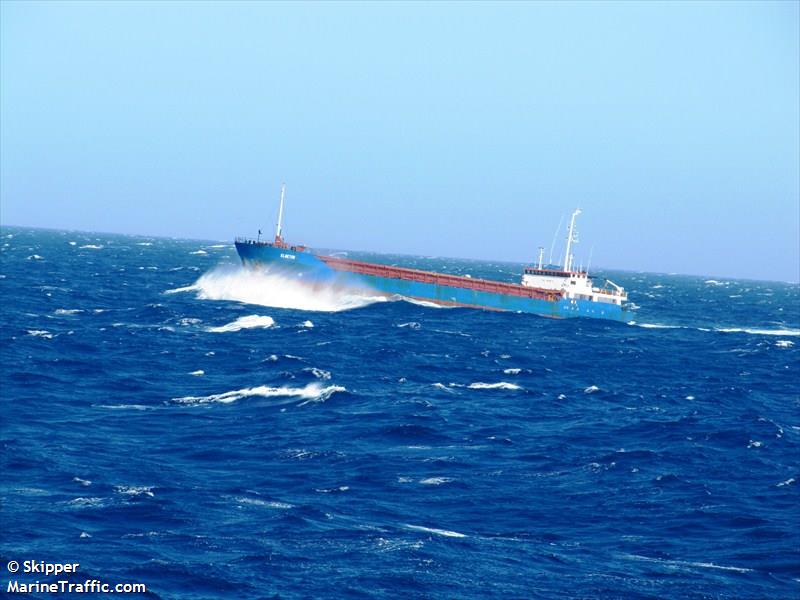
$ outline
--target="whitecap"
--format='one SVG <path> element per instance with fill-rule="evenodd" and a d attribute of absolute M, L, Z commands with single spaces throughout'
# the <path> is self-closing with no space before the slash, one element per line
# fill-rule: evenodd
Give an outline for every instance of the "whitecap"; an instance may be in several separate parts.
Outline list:
<path fill-rule="evenodd" d="M 134 497 L 141 496 L 154 497 L 154 493 L 152 492 L 153 486 L 115 486 L 115 491 L 120 494 Z"/>
<path fill-rule="evenodd" d="M 178 323 L 182 326 L 188 326 L 198 324 L 202 322 L 202 320 L 198 318 L 185 317 L 180 319 L 179 319 Z"/>
<path fill-rule="evenodd" d="M 307 328 L 313 328 L 314 326 L 313 322 L 309 320 L 305 320 L 301 325 L 302 327 Z"/>
<path fill-rule="evenodd" d="M 437 309 L 452 308 L 452 307 L 424 300 L 398 295 L 392 296 L 392 300 L 401 300 L 411 304 L 427 308 L 435 308 Z"/>
<path fill-rule="evenodd" d="M 503 373 L 506 374 L 513 375 L 517 375 L 521 373 L 522 369 L 518 368 L 508 368 L 503 370 Z"/>
<path fill-rule="evenodd" d="M 653 558 L 636 555 L 625 555 L 628 558 L 664 564 L 668 566 L 673 566 L 696 567 L 722 570 L 741 573 L 748 573 L 753 571 L 753 569 L 739 567 L 719 565 L 709 562 L 698 562 Z"/>
<path fill-rule="evenodd" d="M 653 329 L 671 329 L 682 328 L 681 326 L 673 325 L 656 324 L 646 323 L 638 323 L 634 321 L 630 321 L 632 322 L 628 322 L 628 325 L 634 325 L 642 328 Z"/>
<path fill-rule="evenodd" d="M 704 284 L 715 286 L 719 286 L 728 285 L 728 282 L 725 282 L 712 279 L 708 279 L 710 280 L 705 280 Z"/>
<path fill-rule="evenodd" d="M 469 384 L 468 388 L 473 389 L 497 389 L 514 390 L 518 390 L 522 389 L 520 386 L 515 384 L 506 382 L 491 383 L 477 382 Z"/>
<path fill-rule="evenodd" d="M 437 486 L 454 481 L 453 478 L 447 477 L 431 477 L 425 478 L 420 480 L 419 483 L 425 485 L 433 485 Z"/>
<path fill-rule="evenodd" d="M 716 328 L 715 331 L 725 333 L 746 333 L 756 335 L 783 336 L 800 336 L 800 330 L 796 329 L 772 329 L 750 328 Z"/>
<path fill-rule="evenodd" d="M 44 260 L 44 257 L 40 255 L 36 254 L 34 254 L 27 257 L 27 260 Z"/>
<path fill-rule="evenodd" d="M 106 500 L 102 498 L 96 497 L 78 497 L 68 502 L 68 505 L 75 507 L 97 507 L 102 506 L 106 504 Z"/>
<path fill-rule="evenodd" d="M 459 538 L 466 538 L 466 535 L 455 531 L 427 527 L 415 525 L 406 524 L 405 527 L 411 530 L 427 533 L 438 535 L 446 537 Z"/>
<path fill-rule="evenodd" d="M 173 401 L 184 404 L 227 403 L 231 403 L 241 399 L 255 396 L 268 398 L 273 397 L 294 397 L 302 399 L 307 402 L 312 401 L 323 402 L 336 392 L 345 392 L 346 388 L 334 385 L 323 387 L 317 383 L 311 383 L 301 388 L 259 386 L 251 388 L 245 388 L 222 393 L 205 396 L 190 396 L 173 398 Z"/>
<path fill-rule="evenodd" d="M 140 243 L 136 243 L 136 245 L 141 246 L 151 246 L 154 244 L 151 242 L 138 242 Z"/>
<path fill-rule="evenodd" d="M 408 328 L 412 329 L 417 330 L 421 329 L 421 324 L 417 322 L 405 322 L 407 323 L 402 323 L 397 325 L 398 328 Z"/>
<path fill-rule="evenodd" d="M 590 394 L 599 391 L 600 389 L 598 386 L 592 385 L 584 389 L 584 393 Z"/>
<path fill-rule="evenodd" d="M 31 336 L 37 337 L 41 337 L 47 339 L 51 339 L 55 336 L 47 330 L 27 330 L 27 334 Z"/>
<path fill-rule="evenodd" d="M 56 316 L 57 315 L 72 315 L 80 313 L 84 312 L 83 311 L 82 309 L 64 309 L 60 308 L 55 311 Z"/>
<path fill-rule="evenodd" d="M 207 255 L 208 253 L 204 250 L 201 249 L 199 250 L 188 253 L 191 255 Z"/>
<path fill-rule="evenodd" d="M 782 487 L 786 486 L 791 485 L 797 480 L 794 478 L 790 478 L 786 480 L 777 484 L 776 483 L 776 487 Z"/>
<path fill-rule="evenodd" d="M 328 371 L 314 367 L 303 368 L 303 372 L 308 372 L 312 373 L 314 377 L 323 380 L 331 380 L 331 373 Z"/>
<path fill-rule="evenodd" d="M 80 536 L 78 537 L 83 538 L 90 538 L 92 537 L 89 533 L 85 532 L 81 532 Z"/>
<path fill-rule="evenodd" d="M 349 491 L 350 487 L 348 486 L 343 486 L 345 485 L 334 488 L 320 489 L 319 489 L 314 490 L 319 493 L 327 493 L 344 492 Z"/>
<path fill-rule="evenodd" d="M 750 448 L 758 448 L 762 446 L 764 442 L 758 441 L 750 440 L 747 447 Z"/>
<path fill-rule="evenodd" d="M 77 477 L 73 477 L 73 481 L 83 486 L 89 486 L 93 483 L 89 480 L 83 479 L 79 477 L 75 476 Z"/>
<path fill-rule="evenodd" d="M 202 376 L 206 373 L 201 369 L 200 370 L 196 370 L 189 373 L 189 375 L 196 376 Z"/>
<path fill-rule="evenodd" d="M 207 248 L 212 249 L 216 249 L 225 248 L 229 246 L 226 244 L 217 244 L 213 245 L 205 246 Z"/>
<path fill-rule="evenodd" d="M 241 317 L 232 322 L 222 326 L 206 328 L 206 331 L 216 333 L 235 332 L 243 329 L 258 328 L 269 328 L 274 326 L 275 322 L 273 318 L 268 316 L 252 315 Z"/>
<path fill-rule="evenodd" d="M 78 244 L 74 241 L 70 241 L 67 243 L 71 246 L 74 246 Z"/>
<path fill-rule="evenodd" d="M 262 500 L 263 499 L 244 497 L 237 497 L 236 501 L 241 504 L 247 505 L 258 506 L 275 509 L 286 510 L 294 508 L 294 505 L 285 502 Z"/>
<path fill-rule="evenodd" d="M 789 340 L 778 340 L 775 342 L 775 346 L 785 348 L 791 347 L 791 346 L 795 343 Z"/>
<path fill-rule="evenodd" d="M 81 249 L 101 249 L 105 246 L 101 245 L 91 244 L 87 244 L 79 247 Z"/>

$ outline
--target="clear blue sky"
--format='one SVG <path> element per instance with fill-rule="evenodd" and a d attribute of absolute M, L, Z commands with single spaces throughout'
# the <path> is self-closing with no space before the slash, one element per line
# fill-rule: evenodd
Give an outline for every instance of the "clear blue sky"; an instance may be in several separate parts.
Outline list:
<path fill-rule="evenodd" d="M 560 216 L 581 205 L 579 256 L 594 246 L 593 264 L 617 268 L 797 281 L 800 269 L 800 16 L 797 2 L 786 2 L 429 4 L 127 3 L 3 2 L 0 17 L 0 222 L 7 224 L 217 239 L 272 229 L 281 180 L 287 183 L 286 237 L 312 246 L 511 260 L 533 259 L 540 244 L 548 247 Z"/>

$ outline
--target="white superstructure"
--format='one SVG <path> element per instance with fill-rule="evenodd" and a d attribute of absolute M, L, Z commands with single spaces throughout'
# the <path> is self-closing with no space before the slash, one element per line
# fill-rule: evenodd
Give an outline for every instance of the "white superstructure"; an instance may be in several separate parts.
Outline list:
<path fill-rule="evenodd" d="M 525 267 L 521 282 L 524 286 L 563 292 L 566 298 L 576 300 L 582 300 L 620 305 L 627 301 L 627 294 L 622 287 L 606 279 L 602 286 L 596 287 L 592 278 L 587 271 L 582 269 L 574 270 L 574 256 L 572 252 L 572 246 L 579 241 L 575 227 L 575 219 L 582 211 L 578 208 L 572 214 L 568 228 L 563 266 L 542 265 L 542 255 L 543 249 L 540 248 L 539 261 L 537 266 Z"/>

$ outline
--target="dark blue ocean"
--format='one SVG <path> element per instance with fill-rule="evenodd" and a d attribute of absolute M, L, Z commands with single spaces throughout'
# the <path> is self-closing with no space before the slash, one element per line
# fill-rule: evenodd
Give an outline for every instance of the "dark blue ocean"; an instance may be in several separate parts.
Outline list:
<path fill-rule="evenodd" d="M 800 290 L 797 285 L 663 274 L 604 273 L 627 288 L 639 308 L 633 324 L 442 308 L 320 290 L 315 294 L 273 275 L 243 271 L 231 244 L 3 227 L 1 235 L 2 481 L 0 583 L 60 579 L 7 573 L 8 560 L 81 563 L 69 580 L 146 583 L 148 598 L 563 598 L 787 599 L 800 597 Z M 430 258 L 370 257 L 396 264 L 515 281 L 522 265 Z"/>

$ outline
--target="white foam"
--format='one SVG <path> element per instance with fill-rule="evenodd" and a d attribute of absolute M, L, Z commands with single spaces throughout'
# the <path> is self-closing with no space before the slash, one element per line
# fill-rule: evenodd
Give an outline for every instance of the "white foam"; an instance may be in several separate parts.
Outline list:
<path fill-rule="evenodd" d="M 27 330 L 28 335 L 36 337 L 41 337 L 47 339 L 51 339 L 55 336 L 47 330 Z"/>
<path fill-rule="evenodd" d="M 229 246 L 226 244 L 214 244 L 216 245 L 211 245 L 205 247 L 207 248 L 212 249 L 216 249 L 225 248 Z"/>
<path fill-rule="evenodd" d="M 523 369 L 517 368 L 508 368 L 503 370 L 504 375 L 505 374 L 513 375 L 517 375 L 522 372 L 520 371 Z"/>
<path fill-rule="evenodd" d="M 243 329 L 260 328 L 269 328 L 274 326 L 275 322 L 273 318 L 268 316 L 254 315 L 250 315 L 241 317 L 232 322 L 222 326 L 206 328 L 206 331 L 216 333 L 236 332 Z"/>
<path fill-rule="evenodd" d="M 57 315 L 72 315 L 77 314 L 83 312 L 83 310 L 79 309 L 62 309 L 60 308 L 55 311 L 56 316 Z"/>
<path fill-rule="evenodd" d="M 189 373 L 189 375 L 196 376 L 202 376 L 206 373 L 202 370 L 196 370 L 194 371 Z"/>
<path fill-rule="evenodd" d="M 27 257 L 27 260 L 42 260 L 44 259 L 43 256 L 36 254 L 34 254 Z"/>
<path fill-rule="evenodd" d="M 106 501 L 102 498 L 96 497 L 78 497 L 68 502 L 69 505 L 75 507 L 97 507 L 105 505 Z"/>
<path fill-rule="evenodd" d="M 786 480 L 777 484 L 776 483 L 776 487 L 782 487 L 790 485 L 792 485 L 797 480 L 794 478 L 790 478 Z"/>
<path fill-rule="evenodd" d="M 68 244 L 72 246 L 74 246 L 78 244 L 74 241 L 69 241 Z"/>
<path fill-rule="evenodd" d="M 79 247 L 81 249 L 101 249 L 105 246 L 101 245 L 91 244 L 87 244 Z"/>
<path fill-rule="evenodd" d="M 634 325 L 642 328 L 653 329 L 670 329 L 681 328 L 681 326 L 673 325 L 656 324 L 646 323 L 638 323 L 634 321 L 630 321 L 627 325 Z"/>
<path fill-rule="evenodd" d="M 300 278 L 287 276 L 279 273 L 240 267 L 222 266 L 205 273 L 192 285 L 169 290 L 165 293 L 195 292 L 199 300 L 225 300 L 278 308 L 287 308 L 311 311 L 334 312 L 362 307 L 377 302 L 387 301 L 387 297 L 358 294 L 331 284 L 307 283 Z"/>
<path fill-rule="evenodd" d="M 323 380 L 331 380 L 331 373 L 328 371 L 314 367 L 305 368 L 302 370 L 306 372 L 310 372 L 317 378 Z"/>
<path fill-rule="evenodd" d="M 202 322 L 202 320 L 198 318 L 185 317 L 180 319 L 179 319 L 178 323 L 182 326 L 188 326 L 198 324 Z"/>
<path fill-rule="evenodd" d="M 241 399 L 255 396 L 268 398 L 273 397 L 295 397 L 305 400 L 304 404 L 311 401 L 321 402 L 327 400 L 333 393 L 346 391 L 345 387 L 333 385 L 323 387 L 318 383 L 311 383 L 301 388 L 260 386 L 204 396 L 192 396 L 173 398 L 173 401 L 185 404 L 231 403 Z"/>
<path fill-rule="evenodd" d="M 89 480 L 83 479 L 76 476 L 76 477 L 73 478 L 73 481 L 83 486 L 89 486 L 93 483 Z"/>
<path fill-rule="evenodd" d="M 504 382 L 492 383 L 477 382 L 469 384 L 468 388 L 473 389 L 496 389 L 515 390 L 519 390 L 522 388 L 520 386 L 512 383 Z"/>
<path fill-rule="evenodd" d="M 717 328 L 715 331 L 726 333 L 746 333 L 756 335 L 785 336 L 800 336 L 800 330 L 796 329 L 769 329 L 747 328 Z"/>
<path fill-rule="evenodd" d="M 83 538 L 90 538 L 92 537 L 91 534 L 90 534 L 86 532 L 81 532 L 80 536 L 78 537 Z"/>
<path fill-rule="evenodd" d="M 427 527 L 415 525 L 406 524 L 405 527 L 411 530 L 438 535 L 446 537 L 459 538 L 466 538 L 466 535 L 458 532 L 447 530 Z"/>
<path fill-rule="evenodd" d="M 730 283 L 711 279 L 704 281 L 705 284 L 715 286 L 720 286 L 727 285 Z"/>
<path fill-rule="evenodd" d="M 430 477 L 426 478 L 420 480 L 419 483 L 425 485 L 436 485 L 436 486 L 451 482 L 454 480 L 449 477 Z"/>
<path fill-rule="evenodd" d="M 154 244 L 151 242 L 138 242 L 140 243 L 136 243 L 136 245 L 141 246 L 151 246 Z"/>
<path fill-rule="evenodd" d="M 584 389 L 584 393 L 590 394 L 599 391 L 600 389 L 598 386 L 592 385 Z"/>
<path fill-rule="evenodd" d="M 137 404 L 121 404 L 117 405 L 96 405 L 101 408 L 112 410 L 141 410 L 139 411 L 147 410 L 151 407 L 145 405 Z"/>
<path fill-rule="evenodd" d="M 435 303 L 430 301 L 422 300 L 398 295 L 392 296 L 392 300 L 400 300 L 419 306 L 427 308 L 437 308 L 435 309 L 453 308 L 453 307 Z"/>
<path fill-rule="evenodd" d="M 287 510 L 293 508 L 294 505 L 287 503 L 275 501 L 269 501 L 256 498 L 241 497 L 237 497 L 236 501 L 241 504 L 247 505 L 258 506 L 276 509 Z"/>
<path fill-rule="evenodd" d="M 775 346 L 785 348 L 791 347 L 791 346 L 795 343 L 789 340 L 778 340 L 775 342 Z"/>
<path fill-rule="evenodd" d="M 307 328 L 313 328 L 314 326 L 313 322 L 309 320 L 305 320 L 301 325 L 302 327 Z"/>
<path fill-rule="evenodd" d="M 189 254 L 194 255 L 207 255 L 208 253 L 204 250 L 201 249 L 201 250 L 194 251 L 189 253 Z"/>
<path fill-rule="evenodd" d="M 417 322 L 405 322 L 407 323 L 402 323 L 397 325 L 398 328 L 408 328 L 412 329 L 417 330 L 421 329 L 421 324 Z"/>
<path fill-rule="evenodd" d="M 154 493 L 152 491 L 152 486 L 115 486 L 115 491 L 120 494 L 128 496 L 141 496 L 154 497 Z"/>
<path fill-rule="evenodd" d="M 662 564 L 669 566 L 682 567 L 696 567 L 714 569 L 742 573 L 748 573 L 753 571 L 753 569 L 739 567 L 719 565 L 709 562 L 699 562 L 653 558 L 639 555 L 627 554 L 629 555 L 622 555 L 626 558 Z"/>

